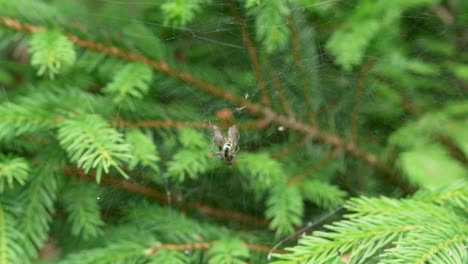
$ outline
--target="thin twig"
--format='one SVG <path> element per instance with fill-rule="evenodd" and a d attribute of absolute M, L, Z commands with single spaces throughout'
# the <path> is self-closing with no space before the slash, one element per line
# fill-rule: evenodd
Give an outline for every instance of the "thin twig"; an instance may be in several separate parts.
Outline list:
<path fill-rule="evenodd" d="M 299 131 L 313 138 L 338 148 L 342 148 L 346 152 L 364 161 L 368 164 L 380 170 L 383 174 L 377 175 L 384 180 L 398 187 L 405 192 L 409 194 L 416 192 L 413 187 L 409 186 L 388 167 L 374 155 L 360 148 L 356 145 L 354 143 L 345 141 L 336 135 L 334 134 L 322 131 L 315 127 L 301 122 L 293 118 L 286 117 L 275 112 L 269 108 L 265 107 L 263 111 L 267 120 L 271 120 L 277 123 L 294 130 Z"/>
<path fill-rule="evenodd" d="M 306 137 L 303 138 L 303 139 L 296 143 L 288 146 L 288 147 L 281 150 L 272 154 L 271 156 L 274 158 L 279 158 L 284 156 L 287 155 L 293 151 L 297 150 L 297 149 L 305 144 L 309 139 Z"/>
<path fill-rule="evenodd" d="M 268 221 L 260 218 L 231 210 L 214 208 L 206 205 L 203 205 L 197 202 L 192 203 L 188 203 L 183 200 L 183 196 L 180 194 L 171 194 L 175 199 L 169 198 L 166 194 L 148 187 L 142 186 L 134 182 L 126 180 L 121 180 L 106 175 L 102 175 L 101 180 L 102 183 L 122 189 L 132 193 L 137 193 L 165 205 L 169 204 L 173 201 L 176 203 L 178 208 L 188 208 L 196 210 L 207 217 L 224 220 L 231 221 L 264 227 L 268 226 Z M 71 167 L 65 167 L 65 174 L 75 176 L 82 180 L 85 179 L 95 179 L 95 175 L 93 172 L 85 173 L 81 170 Z"/>
<path fill-rule="evenodd" d="M 289 179 L 288 182 L 292 184 L 298 184 L 305 177 L 317 171 L 322 168 L 337 157 L 339 153 L 340 148 L 335 148 L 335 149 L 322 158 L 319 162 L 315 163 L 312 167 L 306 169 L 300 173 Z"/>
<path fill-rule="evenodd" d="M 262 219 L 242 213 L 231 210 L 222 209 L 210 207 L 196 202 L 188 204 L 188 207 L 196 209 L 199 212 L 209 217 L 225 220 L 238 222 L 242 223 L 253 224 L 253 225 L 266 227 L 270 223 L 266 220 Z"/>
<path fill-rule="evenodd" d="M 293 116 L 293 113 L 290 106 L 288 101 L 285 96 L 284 90 L 279 79 L 279 77 L 276 71 L 271 64 L 267 56 L 265 56 L 265 60 L 268 70 L 270 77 L 272 80 L 273 87 L 280 100 L 283 109 L 287 115 L 292 116 Z"/>
<path fill-rule="evenodd" d="M 298 38 L 292 17 L 288 15 L 288 26 L 291 36 L 293 55 L 295 62 L 297 68 L 299 73 L 299 78 L 301 82 L 301 85 L 305 98 L 307 110 L 310 120 L 315 124 L 315 114 L 312 107 L 312 95 L 308 84 L 307 77 L 305 73 L 304 66 L 302 59 L 300 43 Z"/>
<path fill-rule="evenodd" d="M 359 107 L 363 92 L 365 83 L 369 72 L 373 62 L 373 58 L 368 58 L 366 62 L 362 65 L 360 73 L 358 80 L 356 92 L 354 98 L 354 103 L 353 108 L 351 112 L 351 141 L 356 144 L 357 132 L 357 123 Z"/>
<path fill-rule="evenodd" d="M 147 255 L 151 255 L 156 254 L 159 250 L 163 249 L 167 249 L 176 251 L 197 250 L 202 250 L 211 248 L 216 242 L 215 240 L 210 242 L 199 242 L 183 244 L 162 244 L 146 249 L 145 252 Z M 266 253 L 270 253 L 270 248 L 264 245 L 242 243 L 243 246 L 251 250 Z M 284 253 L 284 250 L 277 250 L 273 253 Z"/>
<path fill-rule="evenodd" d="M 252 40 L 250 39 L 249 34 L 247 30 L 246 24 L 244 20 L 239 13 L 234 3 L 230 0 L 225 0 L 225 2 L 229 8 L 233 16 L 240 28 L 242 40 L 248 51 L 249 56 L 257 81 L 257 86 L 261 93 L 262 97 L 262 103 L 265 105 L 269 105 L 270 101 L 263 76 L 258 57 L 257 52 Z"/>
<path fill-rule="evenodd" d="M 128 121 L 117 119 L 110 124 L 114 127 L 135 128 L 183 128 L 187 127 L 201 129 L 208 128 L 209 124 L 206 122 L 186 121 L 164 120 L 148 120 L 132 121 Z M 256 129 L 263 129 L 267 127 L 267 121 L 260 119 L 254 121 L 241 123 L 237 124 L 238 128 L 243 130 Z M 231 125 L 223 123 L 217 125 L 224 128 L 227 128 Z"/>
<path fill-rule="evenodd" d="M 355 157 L 364 161 L 374 167 L 383 172 L 382 179 L 400 187 L 405 193 L 412 193 L 416 190 L 410 187 L 400 178 L 385 164 L 378 159 L 375 155 L 357 147 L 354 143 L 345 141 L 335 134 L 323 131 L 314 126 L 298 121 L 294 118 L 285 116 L 275 112 L 271 108 L 253 103 L 243 98 L 238 97 L 232 93 L 225 90 L 210 83 L 199 79 L 189 73 L 169 66 L 166 62 L 162 61 L 157 62 L 140 54 L 124 51 L 114 46 L 107 46 L 90 40 L 86 40 L 72 34 L 67 34 L 68 38 L 77 45 L 86 48 L 110 55 L 115 56 L 132 61 L 139 61 L 148 65 L 157 71 L 161 72 L 179 79 L 211 94 L 234 104 L 244 106 L 251 114 L 256 115 L 263 113 L 267 120 L 303 133 L 326 144 L 341 148 L 348 153 Z M 15 30 L 27 32 L 34 32 L 45 28 L 25 23 L 21 23 L 16 20 L 8 18 L 0 17 L 0 24 Z"/>
<path fill-rule="evenodd" d="M 468 168 L 468 157 L 465 153 L 453 140 L 448 137 L 444 135 L 437 135 L 436 138 L 448 151 L 453 158 L 457 160 L 466 167 Z"/>

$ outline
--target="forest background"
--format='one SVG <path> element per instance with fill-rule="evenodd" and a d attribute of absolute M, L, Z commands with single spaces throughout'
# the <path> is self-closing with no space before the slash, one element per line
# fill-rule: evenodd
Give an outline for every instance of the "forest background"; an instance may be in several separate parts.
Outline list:
<path fill-rule="evenodd" d="M 84 0 L 0 0 L 0 263 L 378 263 L 467 263 L 468 229 L 468 98 L 468 0 L 358 0 L 342 1 L 288 0 L 168 0 L 164 1 Z M 225 133 L 234 123 L 240 131 L 239 150 L 231 166 L 209 153 L 218 151 L 208 125 L 219 125 Z"/>

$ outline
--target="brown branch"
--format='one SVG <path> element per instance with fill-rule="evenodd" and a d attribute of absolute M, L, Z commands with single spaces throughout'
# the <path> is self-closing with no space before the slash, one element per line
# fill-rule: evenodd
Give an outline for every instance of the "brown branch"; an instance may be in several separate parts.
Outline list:
<path fill-rule="evenodd" d="M 360 73 L 358 80 L 356 92 L 354 98 L 354 103 L 353 108 L 351 112 L 351 141 L 355 143 L 356 143 L 357 133 L 357 128 L 358 110 L 362 96 L 364 88 L 364 85 L 373 62 L 373 58 L 368 58 L 366 62 L 362 65 Z"/>
<path fill-rule="evenodd" d="M 453 158 L 457 160 L 466 167 L 468 168 L 468 157 L 460 147 L 455 144 L 452 139 L 444 135 L 437 135 L 436 139 L 445 147 Z"/>
<path fill-rule="evenodd" d="M 264 79 L 260 65 L 256 49 L 254 45 L 252 40 L 250 39 L 246 24 L 244 20 L 239 13 L 234 3 L 230 0 L 225 0 L 226 5 L 228 6 L 237 24 L 239 25 L 241 34 L 242 40 L 244 44 L 247 48 L 249 56 L 257 81 L 257 86 L 261 92 L 262 98 L 262 102 L 265 106 L 270 104 L 270 99 L 268 95 Z"/>
<path fill-rule="evenodd" d="M 242 223 L 253 224 L 253 225 L 266 227 L 270 223 L 266 220 L 262 219 L 242 213 L 229 210 L 214 208 L 198 203 L 191 203 L 187 206 L 195 209 L 199 212 L 209 217 L 225 220 L 238 222 Z"/>
<path fill-rule="evenodd" d="M 310 138 L 304 137 L 303 139 L 298 142 L 283 149 L 279 151 L 272 154 L 271 156 L 274 158 L 279 158 L 284 156 L 288 154 L 293 151 L 297 150 L 297 149 L 305 144 L 309 139 Z"/>
<path fill-rule="evenodd" d="M 101 183 L 123 189 L 129 192 L 139 194 L 156 201 L 161 204 L 168 205 L 174 200 L 178 208 L 190 208 L 196 210 L 207 217 L 229 221 L 231 221 L 265 227 L 268 226 L 268 221 L 249 215 L 243 213 L 225 209 L 219 209 L 203 205 L 197 202 L 193 203 L 185 203 L 181 194 L 171 194 L 176 199 L 172 199 L 163 193 L 148 187 L 142 186 L 136 183 L 125 180 L 121 180 L 106 175 L 102 175 L 101 179 Z M 81 179 L 95 179 L 95 175 L 93 172 L 89 173 L 85 173 L 81 170 L 71 167 L 65 167 L 65 174 L 75 176 Z"/>
<path fill-rule="evenodd" d="M 146 249 L 145 252 L 147 255 L 151 255 L 156 254 L 159 250 L 163 249 L 167 249 L 176 251 L 195 250 L 202 250 L 211 248 L 217 241 L 213 241 L 211 242 L 199 242 L 183 244 L 162 244 Z M 242 245 L 250 250 L 255 251 L 266 253 L 270 253 L 270 248 L 264 245 L 250 244 L 246 243 L 242 243 Z M 284 250 L 277 250 L 272 253 L 284 253 Z"/>
<path fill-rule="evenodd" d="M 293 113 L 289 104 L 285 96 L 283 87 L 282 86 L 277 73 L 269 61 L 269 60 L 265 55 L 265 60 L 268 70 L 270 76 L 272 80 L 273 87 L 280 100 L 283 109 L 287 115 L 292 116 L 293 116 Z"/>
<path fill-rule="evenodd" d="M 189 121 L 162 120 L 152 120 L 128 121 L 117 119 L 110 124 L 114 127 L 129 128 L 183 128 L 188 127 L 200 129 L 208 128 L 209 124 L 205 122 Z M 265 120 L 259 119 L 259 120 L 237 124 L 238 128 L 243 130 L 256 129 L 262 129 L 266 128 L 268 124 Z M 228 128 L 230 124 L 220 123 L 219 126 L 223 128 Z"/>
<path fill-rule="evenodd" d="M 311 167 L 307 169 L 293 177 L 288 180 L 289 183 L 294 184 L 298 184 L 305 177 L 321 169 L 322 168 L 337 157 L 339 153 L 340 148 L 335 148 L 335 149 L 322 158 L 322 159 Z"/>
<path fill-rule="evenodd" d="M 313 138 L 335 147 L 343 149 L 346 152 L 374 167 L 384 173 L 377 175 L 383 180 L 401 188 L 401 190 L 409 194 L 416 192 L 414 188 L 410 187 L 388 167 L 374 155 L 360 148 L 352 142 L 347 142 L 334 134 L 322 131 L 317 128 L 288 117 L 278 114 L 266 106 L 263 110 L 267 120 L 271 120 L 277 123 L 294 130 L 299 131 Z"/>
<path fill-rule="evenodd" d="M 77 36 L 71 34 L 67 34 L 69 39 L 79 46 L 132 61 L 139 61 L 148 65 L 155 70 L 177 78 L 190 84 L 217 97 L 222 98 L 236 105 L 244 106 L 251 114 L 256 115 L 263 113 L 268 122 L 273 122 L 278 124 L 303 133 L 326 144 L 341 148 L 353 156 L 362 160 L 381 171 L 384 175 L 380 175 L 383 179 L 399 187 L 407 193 L 413 193 L 415 190 L 409 187 L 388 167 L 373 154 L 359 148 L 353 142 L 346 142 L 335 134 L 319 130 L 317 127 L 298 121 L 294 118 L 285 116 L 275 112 L 271 108 L 262 106 L 251 102 L 245 99 L 237 97 L 233 94 L 208 82 L 203 81 L 188 73 L 178 69 L 169 67 L 167 63 L 163 61 L 158 62 L 150 59 L 140 54 L 130 52 L 126 52 L 114 46 L 109 47 L 93 41 L 81 39 Z M 19 22 L 8 18 L 0 17 L 0 24 L 12 29 L 27 32 L 34 32 L 45 28 Z"/>
<path fill-rule="evenodd" d="M 306 76 L 303 62 L 301 53 L 300 44 L 295 27 L 294 28 L 293 19 L 289 15 L 287 19 L 288 21 L 288 26 L 291 36 L 293 55 L 295 62 L 297 68 L 299 73 L 299 78 L 301 82 L 301 85 L 305 98 L 307 110 L 310 120 L 315 124 L 315 114 L 312 108 L 312 97 L 310 89 L 308 86 L 307 76 Z"/>
<path fill-rule="evenodd" d="M 417 116 L 422 114 L 422 109 L 417 105 L 411 102 L 411 98 L 410 97 L 405 91 L 405 89 L 398 89 L 400 90 L 400 94 L 399 99 L 400 97 L 400 103 L 401 107 L 405 110 L 406 113 Z M 375 77 L 377 80 L 385 84 L 390 85 L 396 87 L 397 85 L 396 83 L 382 75 L 376 74 Z"/>

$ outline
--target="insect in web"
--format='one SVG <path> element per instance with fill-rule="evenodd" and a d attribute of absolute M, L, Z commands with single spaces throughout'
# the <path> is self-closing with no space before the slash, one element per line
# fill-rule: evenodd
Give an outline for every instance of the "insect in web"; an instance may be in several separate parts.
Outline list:
<path fill-rule="evenodd" d="M 231 126 L 228 130 L 228 135 L 226 138 L 223 134 L 219 126 L 211 125 L 214 143 L 219 147 L 219 151 L 211 154 L 218 156 L 228 165 L 232 164 L 234 158 L 240 149 L 238 145 L 239 137 L 239 133 L 236 125 Z"/>

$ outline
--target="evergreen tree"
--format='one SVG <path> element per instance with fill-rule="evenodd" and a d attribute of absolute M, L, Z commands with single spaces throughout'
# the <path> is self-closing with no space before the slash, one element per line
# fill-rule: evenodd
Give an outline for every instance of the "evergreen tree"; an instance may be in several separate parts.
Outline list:
<path fill-rule="evenodd" d="M 312 0 L 178 0 L 148 1 L 0 0 L 0 263 L 404 263 L 466 263 L 468 259 L 468 132 L 468 57 L 467 42 L 468 6 L 467 1 L 407 0 L 316 1 Z M 217 124 L 224 134 L 235 123 L 241 136 L 232 166 L 211 153 L 220 152 L 209 127 Z"/>

